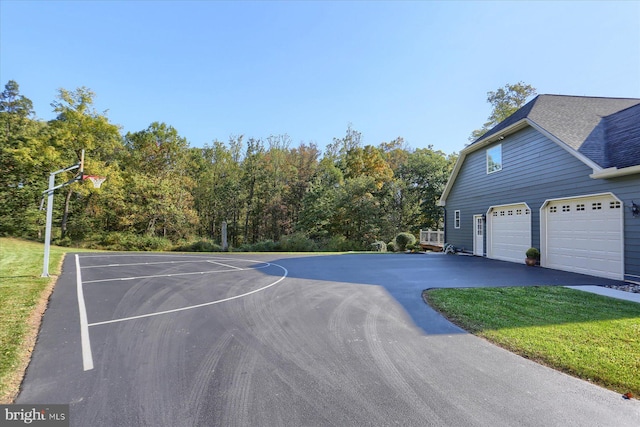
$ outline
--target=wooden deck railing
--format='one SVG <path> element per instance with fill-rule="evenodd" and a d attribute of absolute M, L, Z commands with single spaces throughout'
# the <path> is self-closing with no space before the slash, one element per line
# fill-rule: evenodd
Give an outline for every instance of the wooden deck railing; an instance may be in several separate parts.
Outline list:
<path fill-rule="evenodd" d="M 432 246 L 443 247 L 444 245 L 444 231 L 440 230 L 420 230 L 420 239 L 419 241 L 420 245 Z"/>

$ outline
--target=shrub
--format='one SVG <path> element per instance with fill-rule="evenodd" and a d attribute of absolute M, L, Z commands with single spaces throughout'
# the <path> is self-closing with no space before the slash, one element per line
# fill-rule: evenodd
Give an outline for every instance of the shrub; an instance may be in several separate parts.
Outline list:
<path fill-rule="evenodd" d="M 125 251 L 155 251 L 170 250 L 172 246 L 171 240 L 165 238 L 153 236 L 141 236 L 131 233 L 111 232 L 113 233 L 105 233 L 100 240 L 99 244 L 107 249 Z"/>
<path fill-rule="evenodd" d="M 271 240 L 266 240 L 264 241 L 258 242 L 251 244 L 243 244 L 235 251 L 242 252 L 275 252 L 280 250 L 280 244 Z"/>
<path fill-rule="evenodd" d="M 392 241 L 387 244 L 387 251 L 394 252 L 396 251 L 396 243 L 393 241 Z"/>
<path fill-rule="evenodd" d="M 347 240 L 344 236 L 340 235 L 336 235 L 322 242 L 321 246 L 323 251 L 336 252 L 343 252 L 362 249 L 358 243 Z"/>
<path fill-rule="evenodd" d="M 540 255 L 540 253 L 538 249 L 534 247 L 530 247 L 526 252 L 526 257 L 528 258 L 535 259 L 539 259 Z"/>
<path fill-rule="evenodd" d="M 280 239 L 279 244 L 281 251 L 292 252 L 312 252 L 317 250 L 317 246 L 315 242 L 311 239 L 307 237 L 304 233 L 295 233 L 290 235 L 284 236 Z"/>
<path fill-rule="evenodd" d="M 63 238 L 59 238 L 54 240 L 52 239 L 54 244 L 55 244 L 58 246 L 67 247 L 71 247 L 73 243 L 70 237 L 68 236 L 67 236 Z"/>
<path fill-rule="evenodd" d="M 416 241 L 416 239 L 414 235 L 410 233 L 406 232 L 401 232 L 403 233 L 399 233 L 395 238 L 395 241 L 397 245 L 397 250 L 402 251 L 406 250 L 408 245 L 413 245 Z"/>
<path fill-rule="evenodd" d="M 183 252 L 222 252 L 222 247 L 216 244 L 209 241 L 204 240 L 200 240 L 189 244 L 185 244 L 176 246 L 173 250 Z"/>
<path fill-rule="evenodd" d="M 406 250 L 410 250 L 411 252 L 416 253 L 420 252 L 422 249 L 422 248 L 419 244 L 415 243 L 413 244 L 409 244 L 406 246 Z"/>
<path fill-rule="evenodd" d="M 387 245 L 385 242 L 381 241 L 377 241 L 371 244 L 371 245 L 375 251 L 380 252 L 387 252 Z"/>

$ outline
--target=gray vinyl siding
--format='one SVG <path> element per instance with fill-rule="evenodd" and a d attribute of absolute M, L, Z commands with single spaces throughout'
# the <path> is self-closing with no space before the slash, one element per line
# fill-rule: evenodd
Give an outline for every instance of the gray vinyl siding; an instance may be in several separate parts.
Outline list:
<path fill-rule="evenodd" d="M 555 143 L 533 129 L 528 127 L 502 140 L 502 171 L 486 174 L 486 149 L 493 146 L 488 146 L 467 155 L 446 201 L 446 241 L 468 252 L 473 251 L 473 215 L 485 214 L 490 206 L 525 202 L 531 210 L 531 245 L 540 248 L 540 208 L 545 200 L 599 193 L 612 192 L 624 203 L 625 274 L 640 280 L 640 217 L 632 217 L 630 207 L 633 200 L 640 205 L 640 175 L 611 179 L 591 179 L 592 169 Z M 460 210 L 460 229 L 453 228 L 454 210 Z M 485 255 L 487 250 L 485 233 Z"/>
<path fill-rule="evenodd" d="M 625 264 L 625 278 L 629 280 L 640 281 L 640 216 L 634 217 L 631 213 L 631 205 L 633 201 L 640 207 L 640 175 L 636 175 L 610 180 L 605 180 L 613 185 L 615 189 L 611 191 L 623 201 L 624 209 L 624 230 Z"/>

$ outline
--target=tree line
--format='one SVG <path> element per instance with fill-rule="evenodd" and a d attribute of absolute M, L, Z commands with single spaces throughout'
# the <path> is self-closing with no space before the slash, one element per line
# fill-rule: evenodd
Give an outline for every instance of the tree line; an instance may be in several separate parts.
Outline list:
<path fill-rule="evenodd" d="M 222 222 L 227 222 L 229 244 L 235 249 L 367 250 L 375 242 L 390 242 L 399 232 L 441 228 L 442 212 L 437 203 L 457 156 L 429 148 L 411 149 L 401 137 L 374 145 L 364 145 L 361 133 L 349 126 L 343 137 L 335 137 L 322 152 L 315 143 L 294 143 L 288 135 L 272 135 L 265 138 L 248 138 L 243 135 L 230 136 L 226 141 L 215 140 L 201 148 L 194 147 L 169 124 L 154 122 L 145 129 L 125 134 L 102 113 L 97 112 L 93 105 L 95 94 L 86 87 L 70 90 L 60 89 L 52 105 L 56 117 L 49 121 L 36 120 L 31 100 L 21 94 L 16 81 L 8 81 L 0 97 L 0 235 L 42 239 L 45 217 L 39 206 L 51 172 L 78 163 L 81 151 L 85 149 L 85 173 L 108 178 L 99 190 L 86 182 L 76 183 L 57 190 L 54 200 L 54 241 L 59 244 L 120 249 L 148 249 L 189 248 L 199 244 L 211 248 L 220 243 Z M 75 171 L 61 173 L 57 183 L 72 179 Z"/>

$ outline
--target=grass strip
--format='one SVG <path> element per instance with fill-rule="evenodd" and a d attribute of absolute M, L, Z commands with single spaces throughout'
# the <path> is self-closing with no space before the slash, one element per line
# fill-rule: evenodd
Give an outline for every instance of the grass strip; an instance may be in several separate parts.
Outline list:
<path fill-rule="evenodd" d="M 640 304 L 602 296 L 563 287 L 551 286 L 530 287 L 435 289 L 425 291 L 425 300 L 450 320 L 465 329 L 515 353 L 569 374 L 621 393 L 631 392 L 634 396 L 640 396 Z"/>
<path fill-rule="evenodd" d="M 65 249 L 52 246 L 50 252 L 50 262 L 49 269 L 51 277 L 41 279 L 44 245 L 11 238 L 0 238 L 0 404 L 10 404 L 16 396 L 35 343 L 41 320 L 56 279 L 60 272 Z"/>

